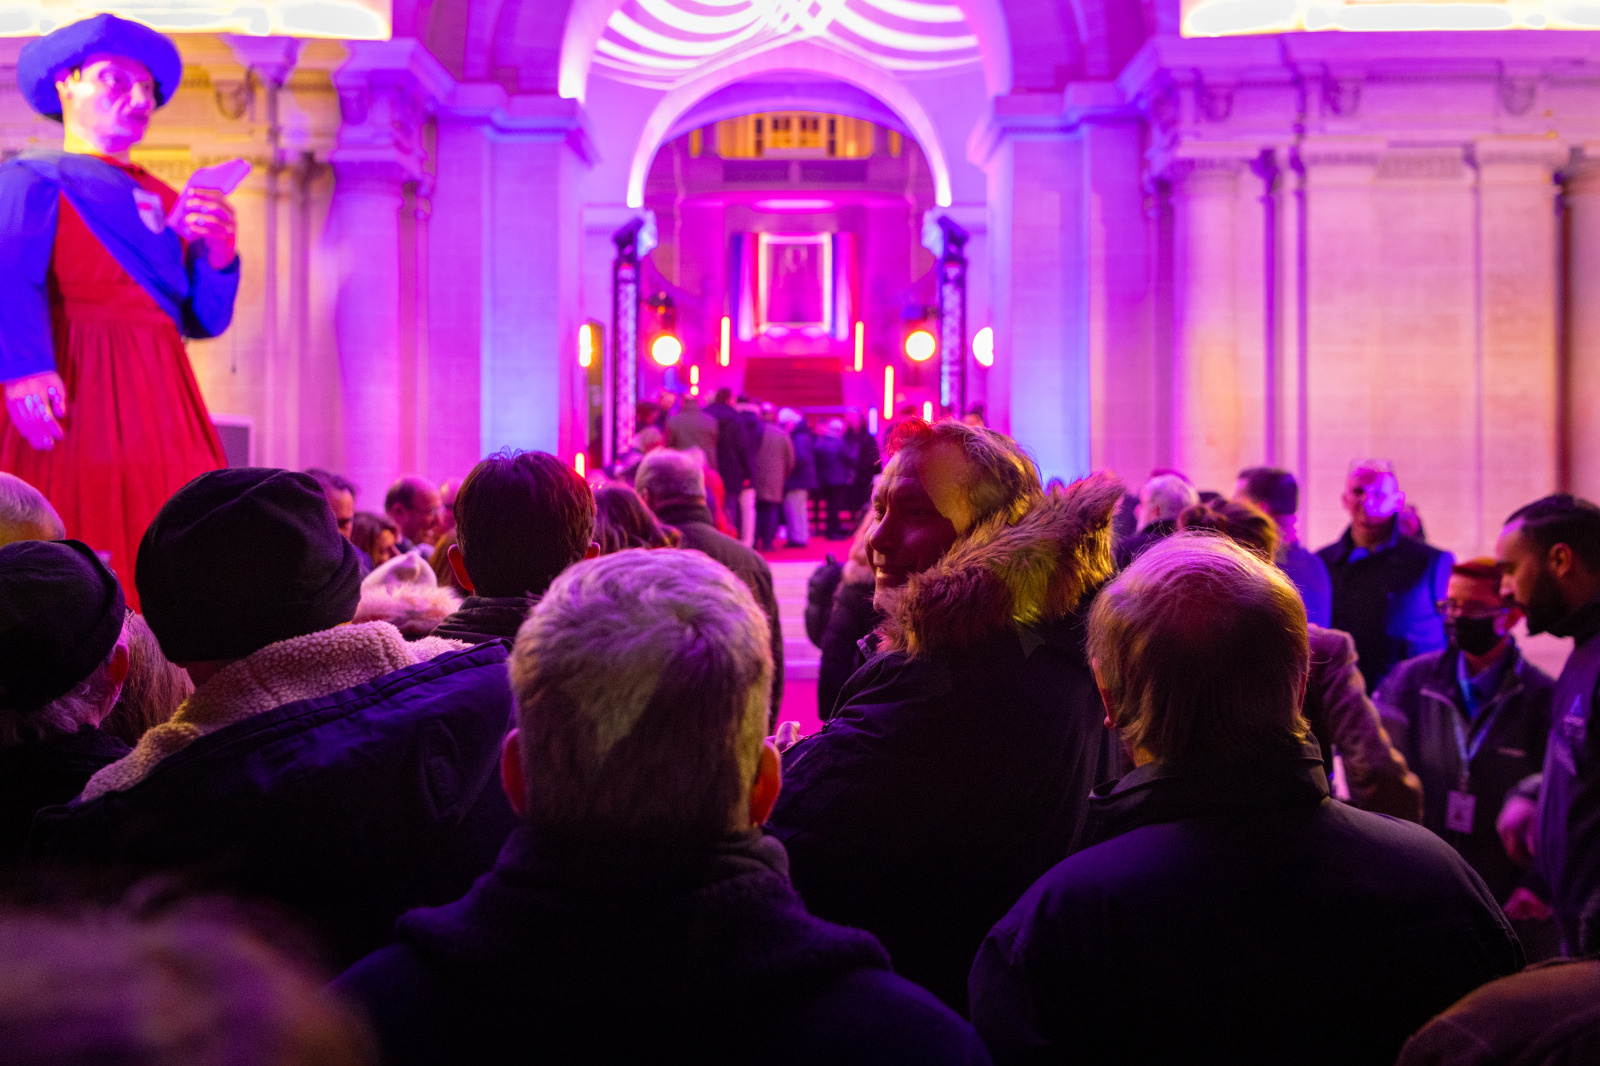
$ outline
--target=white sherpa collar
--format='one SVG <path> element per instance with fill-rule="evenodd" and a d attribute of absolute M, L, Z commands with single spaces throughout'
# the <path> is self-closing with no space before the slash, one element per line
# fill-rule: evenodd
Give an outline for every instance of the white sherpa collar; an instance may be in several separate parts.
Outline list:
<path fill-rule="evenodd" d="M 395 627 L 385 622 L 372 622 L 339 627 L 272 644 L 221 670 L 191 695 L 169 721 L 147 731 L 130 754 L 102 768 L 91 777 L 78 801 L 85 802 L 108 792 L 126 790 L 145 778 L 160 762 L 202 736 L 273 708 L 342 691 L 395 671 L 469 645 L 436 637 L 407 643 Z"/>

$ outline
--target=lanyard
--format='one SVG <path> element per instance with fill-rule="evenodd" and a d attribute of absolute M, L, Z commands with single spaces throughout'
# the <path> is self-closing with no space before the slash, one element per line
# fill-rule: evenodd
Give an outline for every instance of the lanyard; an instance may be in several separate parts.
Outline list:
<path fill-rule="evenodd" d="M 1481 725 L 1469 741 L 1460 712 L 1454 713 L 1451 718 L 1461 762 L 1459 791 L 1469 791 L 1470 766 L 1491 733 L 1504 702 L 1497 704 L 1491 699 L 1491 709 L 1481 712 L 1472 724 Z"/>

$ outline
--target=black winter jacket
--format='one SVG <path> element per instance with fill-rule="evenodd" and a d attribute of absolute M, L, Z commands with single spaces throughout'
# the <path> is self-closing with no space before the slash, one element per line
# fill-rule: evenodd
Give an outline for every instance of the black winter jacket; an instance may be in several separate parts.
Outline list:
<path fill-rule="evenodd" d="M 1317 554 L 1327 566 L 1332 590 L 1332 628 L 1349 633 L 1355 640 L 1360 668 L 1369 691 L 1375 691 L 1391 668 L 1402 660 L 1445 647 L 1446 637 L 1435 603 L 1444 597 L 1454 557 L 1449 553 L 1418 540 L 1396 534 L 1386 545 L 1352 562 L 1349 557 L 1357 550 L 1348 527 L 1339 540 L 1318 550 Z"/>
<path fill-rule="evenodd" d="M 1420 777 L 1424 790 L 1424 825 L 1454 846 L 1481 876 L 1503 904 L 1525 876 L 1508 857 L 1494 825 L 1507 794 L 1526 776 L 1538 772 L 1543 763 L 1549 730 L 1553 679 L 1523 657 L 1513 644 L 1502 664 L 1498 688 L 1474 720 L 1468 720 L 1458 679 L 1459 649 L 1451 648 L 1418 656 L 1395 667 L 1376 696 L 1391 733 L 1411 769 Z M 1458 727 L 1470 750 L 1474 745 L 1467 790 L 1475 797 L 1472 832 L 1466 834 L 1447 827 L 1448 796 L 1461 785 L 1462 765 Z"/>
<path fill-rule="evenodd" d="M 888 971 L 883 950 L 871 936 L 807 915 L 788 881 L 782 845 L 755 833 L 701 849 L 577 842 L 522 828 L 512 835 L 493 870 L 456 904 L 409 913 L 399 923 L 400 943 L 360 961 L 335 984 L 365 1006 L 377 1030 L 388 1066 L 498 1066 L 503 1063 L 824 1063 L 841 1066 L 887 1063 L 980 1066 L 989 1059 L 971 1028 L 927 993 Z"/>
<path fill-rule="evenodd" d="M 130 749 L 120 740 L 96 728 L 84 728 L 70 734 L 56 734 L 0 749 L 0 869 L 21 863 L 30 826 L 37 811 L 45 807 L 68 803 L 78 795 L 94 772 L 128 754 Z"/>
<path fill-rule="evenodd" d="M 1096 477 L 1042 501 L 1014 526 L 980 525 L 930 570 L 914 578 L 882 630 L 881 650 L 850 677 L 826 726 L 784 753 L 784 788 L 770 823 L 791 854 L 795 884 L 814 914 L 873 932 L 888 949 L 897 970 L 964 1012 L 967 970 L 985 934 L 1035 878 L 1079 846 L 1091 786 L 1115 774 L 1103 709 L 1084 655 L 1081 614 L 1071 613 L 1110 572 L 1109 519 L 1122 490 L 1112 478 Z"/>
<path fill-rule="evenodd" d="M 1034 884 L 984 942 L 971 973 L 972 1019 L 998 1063 L 1269 1063 L 1389 1065 L 1410 1033 L 1478 985 L 1519 970 L 1524 959 L 1516 937 L 1482 882 L 1453 850 L 1419 826 L 1330 801 L 1319 752 L 1309 742 L 1298 756 L 1187 773 L 1152 762 L 1095 791 L 1096 844 L 1067 859 Z"/>
<path fill-rule="evenodd" d="M 343 966 L 391 940 L 394 919 L 412 907 L 455 899 L 490 866 L 516 821 L 499 783 L 500 752 L 512 716 L 505 644 L 496 642 L 452 652 L 327 696 L 284 704 L 203 735 L 162 760 L 133 787 L 39 812 L 28 850 L 33 861 L 186 873 L 215 889 L 277 901 L 298 913 L 324 938 L 334 961 Z"/>

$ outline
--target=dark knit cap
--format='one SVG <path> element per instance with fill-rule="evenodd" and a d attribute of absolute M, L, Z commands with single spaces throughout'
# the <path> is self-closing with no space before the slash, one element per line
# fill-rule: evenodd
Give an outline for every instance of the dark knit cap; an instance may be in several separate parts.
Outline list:
<path fill-rule="evenodd" d="M 87 545 L 75 540 L 53 541 L 19 541 L 0 548 L 0 670 L 0 709 L 18 712 L 33 711 L 56 700 L 87 679 L 107 659 L 121 635 L 126 615 L 124 594 L 116 578 Z"/>
<path fill-rule="evenodd" d="M 359 598 L 358 550 L 343 537 L 319 484 L 309 475 L 274 468 L 237 468 L 208 472 L 187 483 L 166 502 L 146 532 L 138 553 L 135 576 L 144 615 L 169 661 L 184 663 L 242 658 L 270 644 L 350 622 Z"/>

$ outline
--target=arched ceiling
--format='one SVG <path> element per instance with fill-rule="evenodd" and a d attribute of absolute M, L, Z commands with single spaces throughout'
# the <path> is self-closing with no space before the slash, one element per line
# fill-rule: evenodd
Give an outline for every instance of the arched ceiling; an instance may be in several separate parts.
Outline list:
<path fill-rule="evenodd" d="M 818 39 L 906 77 L 979 67 L 983 54 L 961 8 L 944 0 L 626 0 L 612 13 L 594 47 L 593 70 L 616 80 L 668 89 L 710 62 L 787 39 Z"/>
<path fill-rule="evenodd" d="M 700 76 L 709 65 L 793 40 L 818 40 L 906 79 L 948 63 L 979 63 L 989 95 L 1060 90 L 1071 80 L 1113 78 L 1152 31 L 1161 0 L 393 0 L 396 34 L 420 36 L 448 70 L 463 80 L 500 82 L 513 92 L 554 92 L 582 98 L 591 70 L 609 77 L 647 78 L 664 87 Z M 689 64 L 674 68 L 666 60 Z"/>

